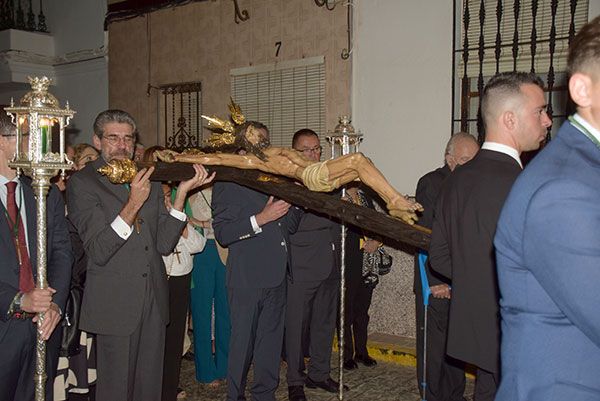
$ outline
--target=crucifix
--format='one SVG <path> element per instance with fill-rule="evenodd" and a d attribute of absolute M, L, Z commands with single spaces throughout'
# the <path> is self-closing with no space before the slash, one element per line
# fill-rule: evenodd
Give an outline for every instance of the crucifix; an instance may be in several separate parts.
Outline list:
<path fill-rule="evenodd" d="M 177 247 L 176 246 L 172 253 L 176 255 L 178 265 L 179 264 L 181 264 L 181 261 L 179 256 L 181 252 L 179 251 Z"/>

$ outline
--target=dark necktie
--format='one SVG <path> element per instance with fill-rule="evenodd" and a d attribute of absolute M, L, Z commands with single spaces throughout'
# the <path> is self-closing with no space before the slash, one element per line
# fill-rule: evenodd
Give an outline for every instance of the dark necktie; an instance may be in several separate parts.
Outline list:
<path fill-rule="evenodd" d="M 19 290 L 25 293 L 30 291 L 35 287 L 33 277 L 32 268 L 27 248 L 25 233 L 23 223 L 20 217 L 20 212 L 17 207 L 15 194 L 17 183 L 13 181 L 6 183 L 7 189 L 7 210 L 11 232 L 17 253 L 20 266 L 19 279 Z"/>

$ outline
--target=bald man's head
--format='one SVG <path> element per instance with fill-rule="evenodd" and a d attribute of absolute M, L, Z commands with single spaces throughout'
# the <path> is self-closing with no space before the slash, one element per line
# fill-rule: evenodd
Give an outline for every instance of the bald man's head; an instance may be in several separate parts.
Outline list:
<path fill-rule="evenodd" d="M 479 145 L 476 139 L 470 134 L 462 132 L 458 132 L 451 137 L 447 144 L 445 154 L 445 161 L 451 171 L 455 169 L 457 165 L 461 165 L 471 160 L 476 155 L 479 150 Z"/>

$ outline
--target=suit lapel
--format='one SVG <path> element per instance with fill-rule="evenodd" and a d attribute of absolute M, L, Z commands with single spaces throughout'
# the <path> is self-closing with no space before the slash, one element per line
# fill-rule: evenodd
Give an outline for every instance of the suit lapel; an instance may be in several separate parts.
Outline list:
<path fill-rule="evenodd" d="M 6 209 L 0 201 L 0 207 L 2 215 L 0 219 L 2 219 L 2 223 L 0 225 L 0 239 L 4 244 L 3 249 L 7 250 L 11 253 L 10 257 L 16 260 L 17 256 L 16 251 L 12 237 L 12 234 L 10 230 L 10 224 L 8 220 L 7 213 Z"/>
<path fill-rule="evenodd" d="M 21 178 L 20 180 L 23 191 L 24 203 L 26 212 L 27 228 L 27 240 L 29 247 L 29 254 L 34 277 L 34 281 L 37 276 L 37 209 L 36 200 L 32 189 L 30 180 Z"/>

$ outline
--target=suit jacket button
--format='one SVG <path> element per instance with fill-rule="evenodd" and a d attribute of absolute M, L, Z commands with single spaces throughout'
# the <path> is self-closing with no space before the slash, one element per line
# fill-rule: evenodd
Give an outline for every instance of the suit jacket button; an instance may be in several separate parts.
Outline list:
<path fill-rule="evenodd" d="M 148 274 L 147 273 L 143 273 L 142 276 L 144 278 L 146 278 Z"/>
<path fill-rule="evenodd" d="M 148 246 L 145 246 L 145 250 L 148 251 Z"/>
<path fill-rule="evenodd" d="M 285 242 L 283 240 L 281 243 L 281 246 L 285 246 Z"/>

